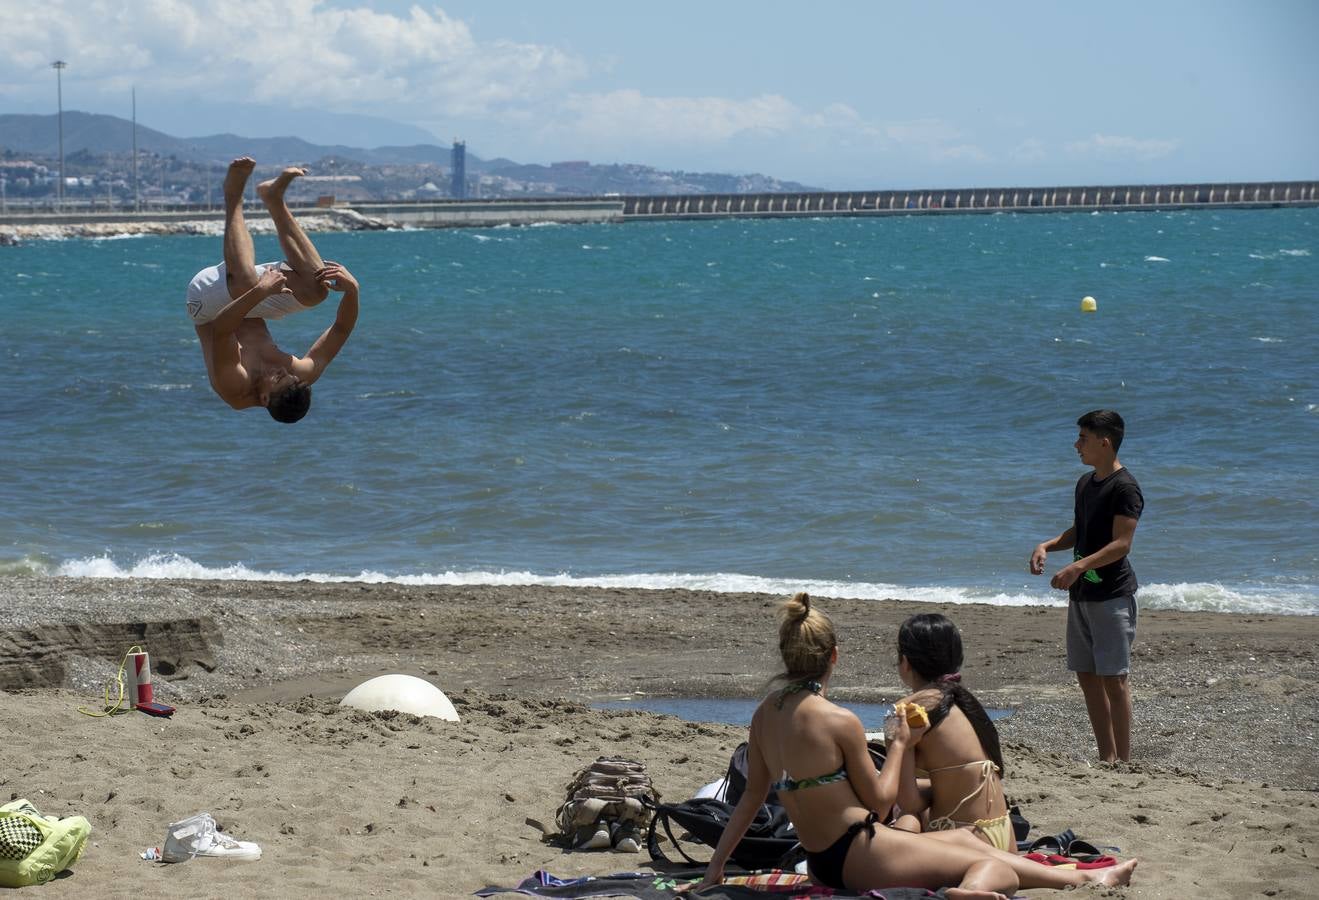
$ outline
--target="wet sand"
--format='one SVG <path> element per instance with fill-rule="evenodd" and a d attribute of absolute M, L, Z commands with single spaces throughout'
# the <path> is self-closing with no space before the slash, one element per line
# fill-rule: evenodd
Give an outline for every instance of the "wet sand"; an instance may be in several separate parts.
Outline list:
<path fill-rule="evenodd" d="M 290 896 L 328 889 L 364 896 L 463 896 L 486 884 L 511 885 L 541 867 L 561 876 L 648 868 L 647 854 L 565 853 L 525 821 L 550 823 L 572 773 L 601 754 L 618 754 L 643 761 L 665 800 L 680 800 L 721 775 L 744 729 L 635 712 L 591 709 L 592 701 L 630 697 L 757 697 L 775 670 L 774 597 L 693 592 L 532 587 L 408 587 L 395 585 L 15 578 L 0 579 L 0 734 L 0 788 L 53 814 L 84 814 L 93 822 L 93 841 L 71 875 L 44 888 L 49 896 Z M 1042 836 L 1071 827 L 1080 836 L 1142 858 L 1129 897 L 1310 896 L 1319 882 L 1319 741 L 1319 691 L 1315 688 L 1318 618 L 1143 611 L 1132 681 L 1136 704 L 1133 765 L 1097 763 L 1081 698 L 1062 660 L 1064 609 L 821 599 L 842 639 L 832 697 L 882 703 L 900 696 L 893 645 L 896 626 L 911 612 L 943 611 L 961 626 L 969 651 L 963 679 L 987 705 L 1014 710 L 999 726 L 1007 746 L 1008 789 Z M 201 810 L 211 811 L 229 834 L 261 843 L 266 856 L 252 864 L 206 860 L 170 867 L 141 861 L 137 853 L 162 843 L 166 823 Z M 440 686 L 458 706 L 461 723 L 345 710 L 336 700 L 359 681 L 388 671 L 419 675 Z M 152 655 L 158 697 L 180 708 L 170 721 L 132 714 L 95 720 L 76 708 L 99 709 L 101 690 L 130 644 L 143 643 Z"/>

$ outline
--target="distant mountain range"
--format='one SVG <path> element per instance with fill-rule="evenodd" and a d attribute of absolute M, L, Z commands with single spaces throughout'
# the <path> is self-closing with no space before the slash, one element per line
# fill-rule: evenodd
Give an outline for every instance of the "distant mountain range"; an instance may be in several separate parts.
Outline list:
<path fill-rule="evenodd" d="M 273 165 L 290 165 L 328 157 L 347 157 L 371 165 L 408 164 L 449 165 L 450 149 L 433 145 L 402 147 L 363 148 L 313 144 L 296 137 L 250 138 L 229 133 L 181 139 L 138 124 L 137 145 L 139 150 L 199 163 L 227 163 L 236 156 L 251 155 Z M 133 144 L 133 122 L 115 116 L 66 110 L 64 114 L 64 149 L 67 156 L 82 150 L 95 154 L 130 154 Z M 50 157 L 58 155 L 59 131 L 58 117 L 53 115 L 3 114 L 0 118 L 0 147 L 21 153 Z M 481 160 L 468 153 L 468 166 L 480 165 Z"/>
<path fill-rule="evenodd" d="M 465 165 L 469 175 L 495 175 L 518 182 L 535 182 L 560 193 L 603 193 L 791 191 L 812 190 L 806 186 L 761 175 L 665 172 L 637 164 L 531 166 L 502 158 L 486 160 L 468 152 Z M 368 166 L 449 166 L 451 148 L 430 144 L 368 148 L 310 143 L 298 137 L 251 138 L 227 133 L 182 139 L 138 124 L 136 134 L 138 150 L 195 164 L 226 164 L 236 156 L 251 155 L 266 165 L 304 165 L 327 158 L 356 161 Z M 130 155 L 133 144 L 133 122 L 115 116 L 74 111 L 64 111 L 63 140 L 66 157 L 82 151 L 96 155 Z M 56 115 L 0 114 L 0 151 L 51 159 L 59 156 L 59 123 Z"/>

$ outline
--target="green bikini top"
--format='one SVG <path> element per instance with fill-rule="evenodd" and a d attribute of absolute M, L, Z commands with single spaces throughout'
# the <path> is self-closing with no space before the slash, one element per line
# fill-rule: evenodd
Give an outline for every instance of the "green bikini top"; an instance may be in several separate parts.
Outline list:
<path fill-rule="evenodd" d="M 824 775 L 795 780 L 784 770 L 780 779 L 771 785 L 771 790 L 778 792 L 789 792 L 848 780 L 845 762 L 838 770 Z M 805 691 L 819 695 L 823 688 L 821 683 L 813 679 L 805 679 L 790 684 L 783 688 L 778 699 L 777 708 L 781 709 L 786 698 L 792 694 Z"/>
<path fill-rule="evenodd" d="M 771 785 L 771 789 L 776 792 L 788 792 L 835 783 L 848 780 L 845 764 L 836 771 L 820 776 L 794 780 L 784 771 L 780 779 Z"/>

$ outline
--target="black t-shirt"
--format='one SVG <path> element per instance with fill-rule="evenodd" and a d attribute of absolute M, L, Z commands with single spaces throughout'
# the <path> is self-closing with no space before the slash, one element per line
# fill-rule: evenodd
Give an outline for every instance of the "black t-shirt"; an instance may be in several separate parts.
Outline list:
<path fill-rule="evenodd" d="M 1118 515 L 1139 519 L 1143 510 L 1144 500 L 1137 481 L 1125 467 L 1102 479 L 1097 479 L 1093 471 L 1084 475 L 1076 483 L 1074 522 L 1075 534 L 1074 559 L 1080 559 L 1097 551 L 1113 540 L 1113 518 Z M 1087 572 L 1073 584 L 1069 592 L 1072 600 L 1106 600 L 1134 594 L 1138 587 L 1137 578 L 1126 556 L 1117 561 Z"/>

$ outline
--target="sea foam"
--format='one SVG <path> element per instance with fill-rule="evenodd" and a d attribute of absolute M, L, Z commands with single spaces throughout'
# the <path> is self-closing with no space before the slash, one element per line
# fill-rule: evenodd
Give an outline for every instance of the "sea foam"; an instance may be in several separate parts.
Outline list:
<path fill-rule="evenodd" d="M 724 593 L 752 593 L 785 596 L 802 590 L 819 597 L 873 600 L 889 599 L 946 604 L 984 604 L 998 606 L 1064 606 L 1065 597 L 1046 588 L 1013 590 L 939 585 L 909 586 L 896 584 L 805 579 L 774 578 L 736 573 L 541 574 L 528 571 L 451 571 L 415 574 L 395 574 L 366 570 L 353 574 L 314 572 L 288 573 L 251 568 L 241 563 L 224 566 L 207 566 L 178 554 L 153 554 L 122 566 L 108 555 L 72 559 L 52 567 L 28 560 L 19 569 L 0 567 L 0 574 L 45 574 L 81 578 L 115 578 L 388 584 L 415 586 L 457 585 L 597 587 L 619 589 L 678 589 Z M 1143 585 L 1138 596 L 1143 608 L 1189 611 L 1292 615 L 1319 615 L 1319 598 L 1311 589 L 1266 586 L 1230 587 L 1215 583 L 1153 584 Z"/>

